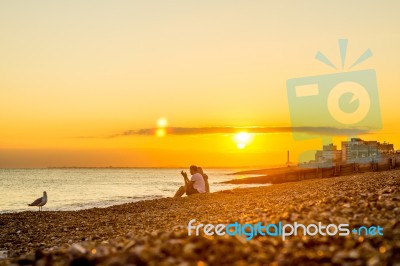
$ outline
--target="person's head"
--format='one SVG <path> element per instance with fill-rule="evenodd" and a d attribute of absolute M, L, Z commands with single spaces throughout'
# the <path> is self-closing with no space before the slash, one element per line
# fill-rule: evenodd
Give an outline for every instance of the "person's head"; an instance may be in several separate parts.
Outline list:
<path fill-rule="evenodd" d="M 203 175 L 204 173 L 203 174 L 203 169 L 201 167 L 197 167 L 198 174 L 199 173 Z"/>
<path fill-rule="evenodd" d="M 198 172 L 198 170 L 197 166 L 193 165 L 191 165 L 190 168 L 190 172 L 192 175 Z"/>

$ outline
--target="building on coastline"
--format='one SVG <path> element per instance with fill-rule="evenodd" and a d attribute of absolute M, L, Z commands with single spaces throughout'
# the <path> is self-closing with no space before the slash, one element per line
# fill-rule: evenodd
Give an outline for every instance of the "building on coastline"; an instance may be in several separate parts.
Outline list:
<path fill-rule="evenodd" d="M 347 161 L 352 160 L 364 158 L 374 157 L 378 156 L 378 142 L 376 141 L 363 141 L 362 139 L 358 138 L 351 138 L 351 140 L 349 141 L 343 141 L 342 144 L 342 157 L 343 161 Z"/>
<path fill-rule="evenodd" d="M 394 154 L 394 148 L 393 144 L 385 143 L 387 142 L 381 143 L 377 141 L 365 141 L 359 138 L 353 138 L 349 141 L 342 141 L 342 160 L 345 161 L 361 159 L 366 158 L 374 158 L 384 154 Z"/>
<path fill-rule="evenodd" d="M 379 144 L 378 148 L 380 153 L 383 154 L 393 154 L 395 153 L 394 146 L 395 145 L 385 142 L 381 144 Z"/>
<path fill-rule="evenodd" d="M 317 151 L 315 155 L 315 161 L 320 162 L 326 161 L 335 162 L 340 162 L 342 159 L 342 151 L 337 149 L 337 146 L 332 144 L 326 145 L 324 145 L 322 150 Z"/>
<path fill-rule="evenodd" d="M 395 154 L 394 145 L 386 142 L 381 143 L 377 141 L 366 141 L 359 138 L 351 138 L 351 141 L 343 141 L 341 144 L 343 149 L 338 150 L 336 145 L 331 144 L 327 145 L 324 145 L 322 150 L 318 150 L 315 154 L 315 162 L 331 162 L 354 161 L 366 159 L 377 158 L 381 155 Z"/>

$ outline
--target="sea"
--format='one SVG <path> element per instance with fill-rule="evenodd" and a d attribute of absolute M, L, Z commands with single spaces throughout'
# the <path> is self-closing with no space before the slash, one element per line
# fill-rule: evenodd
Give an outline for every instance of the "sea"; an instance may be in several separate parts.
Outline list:
<path fill-rule="evenodd" d="M 47 191 L 48 201 L 42 210 L 57 211 L 71 211 L 97 207 L 101 208 L 131 202 L 168 197 L 172 197 L 176 191 L 183 183 L 183 178 L 180 174 L 181 170 L 189 171 L 187 169 L 157 168 L 46 168 L 44 169 L 0 169 L 0 213 L 15 212 L 31 210 L 37 211 L 38 207 L 30 207 L 26 205 L 43 195 L 43 191 Z M 251 175 L 227 175 L 231 173 L 247 169 L 205 169 L 205 173 L 209 176 L 210 190 L 213 192 L 237 188 L 250 187 L 260 185 L 235 185 L 220 183 L 236 178 L 244 178 Z"/>

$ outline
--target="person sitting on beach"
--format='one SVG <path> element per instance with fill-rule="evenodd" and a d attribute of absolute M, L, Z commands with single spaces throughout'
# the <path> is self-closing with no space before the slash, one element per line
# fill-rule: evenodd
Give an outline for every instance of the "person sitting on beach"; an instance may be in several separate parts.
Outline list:
<path fill-rule="evenodd" d="M 211 192 L 210 191 L 208 179 L 208 175 L 204 173 L 202 168 L 200 167 L 198 167 L 198 171 L 203 177 L 205 184 L 205 188 L 207 193 Z"/>
<path fill-rule="evenodd" d="M 199 173 L 198 174 L 198 170 L 197 166 L 193 165 L 191 166 L 190 167 L 190 174 L 192 175 L 190 181 L 189 180 L 186 172 L 181 171 L 181 175 L 183 176 L 185 184 L 184 186 L 181 186 L 175 194 L 174 197 L 180 197 L 184 194 L 189 195 L 200 193 L 205 193 L 206 191 L 205 184 L 203 176 Z"/>

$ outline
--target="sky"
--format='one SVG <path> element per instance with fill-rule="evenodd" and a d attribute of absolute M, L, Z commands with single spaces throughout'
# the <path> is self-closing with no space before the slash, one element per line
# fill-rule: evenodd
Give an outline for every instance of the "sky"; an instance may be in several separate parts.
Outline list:
<path fill-rule="evenodd" d="M 377 130 L 359 135 L 364 139 L 393 142 L 397 149 L 400 145 L 400 127 L 397 114 L 400 52 L 400 1 L 387 1 L 383 4 L 376 1 L 95 1 L 12 1 L 0 1 L 0 167 L 177 167 L 196 164 L 208 167 L 256 167 L 282 164 L 286 162 L 286 151 L 291 150 L 291 161 L 295 161 L 304 150 L 321 148 L 324 133 L 314 132 L 314 138 L 298 140 L 291 131 L 292 123 L 286 83 L 289 79 L 347 72 L 350 64 L 369 48 L 374 55 L 350 70 L 375 69 L 379 99 L 371 99 L 378 102 L 382 126 Z M 314 58 L 319 50 L 336 65 L 342 66 L 338 43 L 339 38 L 348 40 L 345 68 L 333 69 Z M 349 135 L 340 135 L 331 140 L 339 146 Z M 314 125 L 305 119 L 304 127 Z M 237 135 L 244 131 L 251 135 Z"/>

